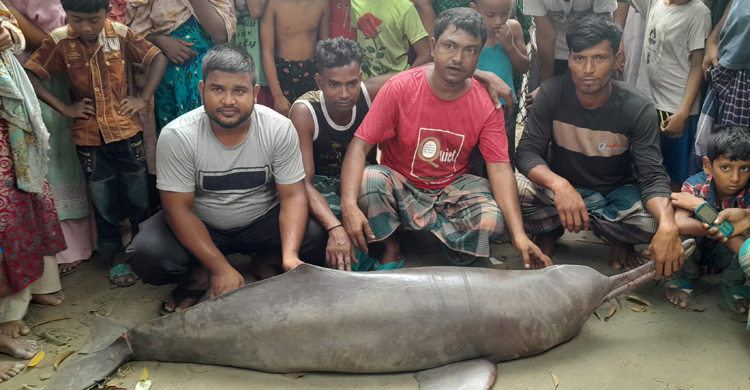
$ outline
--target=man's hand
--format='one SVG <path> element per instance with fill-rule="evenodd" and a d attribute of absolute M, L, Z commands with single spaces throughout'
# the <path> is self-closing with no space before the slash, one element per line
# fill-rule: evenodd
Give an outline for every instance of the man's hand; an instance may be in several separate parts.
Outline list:
<path fill-rule="evenodd" d="M 588 230 L 589 226 L 589 216 L 584 202 L 581 196 L 572 185 L 567 182 L 554 191 L 554 200 L 562 226 L 568 231 L 577 233 L 582 230 Z"/>
<path fill-rule="evenodd" d="M 289 115 L 289 112 L 291 108 L 291 105 L 288 100 L 285 96 L 282 96 L 278 97 L 274 97 L 274 108 L 277 112 L 286 117 L 290 116 Z"/>
<path fill-rule="evenodd" d="M 502 105 L 499 98 L 502 98 L 506 103 L 505 108 L 508 112 L 512 111 L 515 101 L 513 89 L 498 76 L 491 72 L 476 70 L 474 76 L 476 79 L 485 85 L 491 99 L 495 105 L 496 109 L 501 109 Z"/>
<path fill-rule="evenodd" d="M 525 268 L 530 269 L 541 269 L 553 265 L 551 259 L 546 255 L 526 236 L 523 235 L 518 237 L 513 237 L 513 244 L 517 251 L 519 251 L 522 255 Z"/>
<path fill-rule="evenodd" d="M 527 90 L 525 96 L 526 111 L 530 110 L 536 96 L 539 90 L 539 88 L 538 88 L 533 91 L 529 92 L 527 88 Z"/>
<path fill-rule="evenodd" d="M 672 193 L 671 197 L 672 201 L 672 205 L 692 212 L 700 205 L 706 201 L 691 194 L 684 192 L 680 192 L 678 193 Z"/>
<path fill-rule="evenodd" d="M 730 208 L 721 211 L 712 225 L 717 225 L 712 228 L 707 224 L 703 224 L 704 228 L 709 230 L 709 237 L 723 243 L 728 241 L 728 239 L 737 235 L 741 234 L 750 229 L 750 209 Z M 726 237 L 721 233 L 718 232 L 718 225 L 725 221 L 729 222 L 733 226 L 734 230 L 730 237 Z"/>
<path fill-rule="evenodd" d="M 195 45 L 194 43 L 170 36 L 162 36 L 154 37 L 153 43 L 160 48 L 166 57 L 174 64 L 181 64 L 189 59 L 198 55 L 198 53 L 189 48 Z"/>
<path fill-rule="evenodd" d="M 365 235 L 371 240 L 376 238 L 372 232 L 368 220 L 359 208 L 355 206 L 356 207 L 342 207 L 342 220 L 347 233 L 354 247 L 361 252 L 366 253 L 368 252 L 367 243 Z"/>
<path fill-rule="evenodd" d="M 711 36 L 706 40 L 705 47 L 704 56 L 702 64 L 702 70 L 704 75 L 704 79 L 708 81 L 708 70 L 712 67 L 718 67 L 718 39 Z"/>
<path fill-rule="evenodd" d="M 660 125 L 661 133 L 668 138 L 673 139 L 680 138 L 684 133 L 684 126 L 687 119 L 689 115 L 679 112 L 677 112 L 666 119 L 667 126 Z"/>
<path fill-rule="evenodd" d="M 0 51 L 4 51 L 11 48 L 13 45 L 11 33 L 3 26 L 0 25 Z"/>
<path fill-rule="evenodd" d="M 656 267 L 655 280 L 660 280 L 664 276 L 669 277 L 675 272 L 682 268 L 684 260 L 683 256 L 684 250 L 676 227 L 670 229 L 659 227 L 648 248 L 651 254 L 650 257 L 655 263 Z"/>
<path fill-rule="evenodd" d="M 141 97 L 127 96 L 120 103 L 120 108 L 118 112 L 120 114 L 129 117 L 137 113 L 147 107 L 148 102 Z"/>
<path fill-rule="evenodd" d="M 211 279 L 211 298 L 215 297 L 243 286 L 246 284 L 241 274 L 234 269 L 234 268 L 227 264 L 226 266 L 221 268 L 218 272 L 212 272 Z"/>
<path fill-rule="evenodd" d="M 286 258 L 282 260 L 282 267 L 286 273 L 294 269 L 300 265 L 304 264 L 305 263 L 298 258 L 296 257 L 292 258 Z"/>
<path fill-rule="evenodd" d="M 354 250 L 350 239 L 343 225 L 330 230 L 326 250 L 326 261 L 329 268 L 343 270 L 351 271 L 351 262 L 352 260 L 356 261 Z"/>
<path fill-rule="evenodd" d="M 508 24 L 503 24 L 495 35 L 503 47 L 507 50 L 514 45 L 513 34 Z"/>
<path fill-rule="evenodd" d="M 96 115 L 92 99 L 85 98 L 80 101 L 70 105 L 67 105 L 61 114 L 69 118 L 74 119 L 87 119 L 92 116 Z"/>

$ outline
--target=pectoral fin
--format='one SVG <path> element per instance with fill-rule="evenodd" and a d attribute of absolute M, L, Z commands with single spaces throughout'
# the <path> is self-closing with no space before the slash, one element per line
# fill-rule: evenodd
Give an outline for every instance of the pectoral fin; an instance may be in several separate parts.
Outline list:
<path fill-rule="evenodd" d="M 497 376 L 497 365 L 489 360 L 485 359 L 477 359 L 450 364 L 436 368 L 415 373 L 414 376 L 419 383 L 419 390 L 489 390 L 495 383 Z"/>

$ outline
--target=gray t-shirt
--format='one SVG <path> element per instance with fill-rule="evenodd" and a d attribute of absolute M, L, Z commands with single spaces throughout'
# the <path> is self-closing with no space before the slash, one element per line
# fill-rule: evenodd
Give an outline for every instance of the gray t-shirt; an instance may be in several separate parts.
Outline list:
<path fill-rule="evenodd" d="M 647 25 L 641 66 L 646 68 L 647 78 L 638 78 L 638 88 L 649 95 L 650 99 L 657 109 L 672 113 L 678 111 L 683 100 L 691 64 L 690 60 L 691 52 L 705 47 L 705 41 L 711 30 L 710 10 L 699 0 L 693 0 L 683 5 L 667 7 L 662 0 L 629 0 L 639 13 L 645 17 Z M 696 98 L 689 115 L 695 115 L 700 113 L 700 98 Z"/>
<path fill-rule="evenodd" d="M 264 106 L 255 105 L 251 118 L 251 126 L 245 139 L 235 146 L 228 147 L 219 142 L 210 126 L 209 119 L 202 106 L 181 116 L 163 128 L 157 146 L 157 189 L 164 191 L 187 193 L 194 192 L 193 212 L 206 224 L 216 229 L 225 230 L 247 226 L 280 203 L 275 184 L 287 185 L 302 181 L 305 176 L 297 134 L 290 120 Z"/>

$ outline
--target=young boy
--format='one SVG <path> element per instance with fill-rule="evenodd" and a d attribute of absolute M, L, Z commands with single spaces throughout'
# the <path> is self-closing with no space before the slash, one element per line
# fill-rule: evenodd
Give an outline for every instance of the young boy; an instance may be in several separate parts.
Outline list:
<path fill-rule="evenodd" d="M 328 0 L 276 0 L 270 1 L 261 19 L 260 30 L 263 69 L 265 73 L 274 101 L 276 111 L 287 117 L 293 102 L 301 95 L 316 88 L 314 76 L 317 71 L 314 59 L 314 49 L 317 41 L 330 38 L 330 12 Z"/>
<path fill-rule="evenodd" d="M 512 90 L 514 89 L 513 72 L 524 73 L 528 71 L 530 62 L 527 54 L 520 22 L 509 18 L 513 5 L 513 0 L 476 0 L 468 5 L 473 9 L 480 13 L 488 26 L 488 39 L 480 54 L 477 69 L 489 71 L 501 78 Z M 505 128 L 508 139 L 508 150 L 511 163 L 514 167 L 515 135 L 516 124 L 515 119 L 510 112 L 506 112 L 505 119 Z M 502 104 L 505 105 L 505 101 L 501 99 Z M 513 102 L 517 104 L 517 99 Z"/>
<path fill-rule="evenodd" d="M 431 61 L 429 37 L 412 2 L 408 0 L 351 0 L 352 26 L 357 28 L 357 40 L 366 52 L 366 58 L 362 65 L 363 79 L 386 74 L 395 74 L 409 69 L 408 52 L 411 44 L 417 56 L 410 68 L 416 68 Z"/>
<path fill-rule="evenodd" d="M 121 255 L 123 248 L 119 225 L 120 217 L 126 214 L 130 221 L 133 237 L 137 232 L 139 223 L 147 217 L 148 201 L 145 156 L 141 126 L 133 116 L 145 108 L 161 79 L 167 64 L 167 59 L 158 48 L 131 31 L 127 26 L 107 19 L 111 9 L 108 0 L 60 0 L 66 13 L 68 25 L 52 31 L 24 66 L 39 98 L 66 117 L 74 119 L 73 137 L 94 206 L 99 252 L 110 257 L 113 263 L 109 273 L 113 284 L 124 287 L 135 283 L 135 277 Z M 67 105 L 54 96 L 41 82 L 55 72 L 66 72 L 71 80 L 73 104 Z M 140 96 L 128 96 L 126 62 L 151 64 L 148 80 Z M 125 211 L 120 208 L 121 203 L 128 206 Z"/>
<path fill-rule="evenodd" d="M 705 42 L 711 31 L 710 10 L 699 0 L 617 0 L 631 3 L 640 14 L 646 18 L 647 26 L 642 61 L 648 77 L 638 80 L 638 87 L 648 94 L 658 111 L 661 131 L 663 136 L 661 147 L 665 166 L 671 178 L 673 191 L 677 191 L 681 184 L 696 169 L 691 170 L 690 157 L 694 142 L 700 109 L 698 96 L 703 79 L 702 70 Z"/>
<path fill-rule="evenodd" d="M 696 208 L 705 202 L 718 211 L 729 208 L 750 208 L 750 186 L 747 182 L 750 178 L 750 129 L 738 126 L 726 126 L 715 129 L 708 142 L 708 154 L 702 158 L 704 172 L 695 175 L 687 179 L 682 187 L 682 192 L 672 194 L 672 204 L 676 206 L 675 217 L 680 235 L 699 237 L 697 250 L 685 259 L 684 265 L 675 278 L 666 284 L 668 301 L 685 308 L 693 296 L 697 295 L 702 286 L 695 284 L 699 274 L 699 266 L 722 269 L 722 291 L 731 309 L 741 313 L 746 313 L 750 299 L 750 287 L 744 285 L 745 276 L 738 259 L 738 253 L 747 236 L 742 234 L 736 235 L 723 244 L 708 238 L 708 230 L 704 229 L 701 221 L 694 217 Z"/>

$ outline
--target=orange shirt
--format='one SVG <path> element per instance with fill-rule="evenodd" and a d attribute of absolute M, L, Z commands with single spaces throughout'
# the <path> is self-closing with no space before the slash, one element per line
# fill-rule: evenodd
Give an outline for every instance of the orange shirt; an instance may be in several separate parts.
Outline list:
<path fill-rule="evenodd" d="M 73 102 L 77 102 L 85 98 L 91 99 L 94 103 L 96 115 L 87 119 L 75 119 L 72 137 L 75 144 L 83 146 L 97 146 L 101 144 L 100 136 L 108 143 L 130 138 L 140 132 L 142 128 L 137 119 L 118 114 L 120 103 L 128 94 L 127 71 L 126 62 L 137 63 L 148 65 L 161 50 L 134 33 L 125 25 L 107 20 L 105 26 L 94 44 L 82 41 L 69 25 L 53 30 L 24 66 L 43 79 L 48 78 L 53 72 L 67 72 L 71 81 Z"/>

